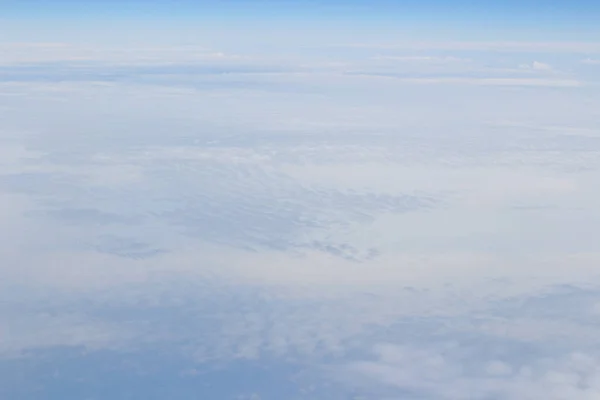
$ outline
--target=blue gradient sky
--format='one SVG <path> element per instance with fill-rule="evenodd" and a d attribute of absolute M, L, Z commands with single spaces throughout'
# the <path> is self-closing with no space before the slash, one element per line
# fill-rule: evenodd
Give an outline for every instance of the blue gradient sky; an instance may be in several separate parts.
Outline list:
<path fill-rule="evenodd" d="M 25 0 L 21 1 L 3 1 L 0 5 L 2 12 L 0 16 L 9 26 L 17 24 L 34 30 L 32 23 L 39 24 L 40 33 L 49 34 L 48 30 L 59 28 L 66 29 L 65 24 L 78 28 L 101 29 L 111 23 L 124 35 L 128 29 L 151 29 L 158 26 L 176 31 L 205 28 L 238 29 L 242 26 L 248 29 L 261 30 L 267 29 L 316 30 L 322 35 L 332 35 L 332 30 L 361 31 L 366 34 L 411 35 L 441 39 L 451 37 L 457 39 L 532 39 L 551 38 L 555 40 L 592 40 L 599 31 L 596 23 L 600 14 L 600 6 L 597 2 L 584 0 L 564 1 L 407 1 L 233 1 L 208 2 L 187 0 L 159 1 L 126 0 L 122 1 Z"/>

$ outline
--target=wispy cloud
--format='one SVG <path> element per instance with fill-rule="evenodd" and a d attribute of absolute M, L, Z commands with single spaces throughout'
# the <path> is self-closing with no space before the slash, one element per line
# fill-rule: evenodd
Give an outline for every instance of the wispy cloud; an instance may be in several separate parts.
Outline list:
<path fill-rule="evenodd" d="M 457 57 L 449 56 L 443 56 L 409 55 L 380 55 L 373 57 L 376 60 L 385 60 L 401 62 L 418 63 L 435 63 L 437 64 L 470 62 L 472 60 Z"/>
<path fill-rule="evenodd" d="M 414 41 L 412 42 L 405 42 L 381 44 L 366 43 L 340 46 L 347 47 L 385 49 L 453 50 L 488 51 L 543 53 L 595 53 L 600 52 L 600 43 L 596 42 L 519 42 L 497 41 L 482 41 L 460 42 L 456 41 L 448 42 L 426 42 Z"/>
<path fill-rule="evenodd" d="M 600 394 L 600 388 L 596 383 L 600 374 L 600 362 L 596 356 L 576 352 L 562 356 L 545 357 L 518 363 L 503 361 L 501 357 L 481 360 L 470 359 L 468 348 L 457 348 L 440 346 L 439 348 L 416 348 L 403 346 L 383 345 L 375 348 L 376 360 L 357 362 L 349 365 L 347 369 L 358 382 L 365 378 L 371 381 L 374 387 L 383 386 L 383 389 L 366 389 L 365 392 L 391 396 L 402 393 L 429 399 L 437 399 L 484 398 L 492 396 L 500 399 L 561 399 L 567 397 L 571 399 L 588 399 Z"/>
<path fill-rule="evenodd" d="M 307 398 L 348 398 L 350 392 L 378 398 L 408 395 L 446 399 L 493 396 L 503 399 L 595 396 L 598 291 L 590 284 L 598 279 L 597 227 L 600 223 L 598 100 L 593 75 L 581 63 L 581 52 L 595 55 L 595 43 L 400 43 L 398 47 L 294 48 L 285 42 L 285 58 L 271 49 L 257 53 L 183 46 L 90 49 L 66 44 L 10 45 L 0 58 L 0 225 L 0 328 L 0 364 L 8 370 L 19 367 L 28 381 L 44 374 L 65 385 L 76 380 L 64 371 L 97 367 L 124 365 L 128 377 L 144 384 L 171 370 L 170 389 L 184 381 L 193 396 L 206 379 L 223 379 L 222 399 L 263 394 L 253 386 L 231 388 L 234 374 L 248 371 L 292 384 L 270 397 L 285 398 L 301 385 Z M 555 294 L 556 285 L 572 285 L 572 292 Z"/>
<path fill-rule="evenodd" d="M 104 82 L 114 84 L 145 84 L 208 89 L 215 88 L 266 89 L 277 86 L 294 88 L 296 92 L 303 88 L 316 91 L 317 83 L 329 76 L 345 76 L 356 73 L 367 76 L 387 76 L 398 75 L 404 83 L 434 84 L 439 83 L 517 86 L 571 87 L 584 85 L 585 81 L 576 75 L 535 80 L 530 77 L 515 77 L 515 73 L 529 72 L 557 72 L 548 64 L 537 60 L 530 63 L 520 62 L 520 69 L 506 68 L 501 60 L 490 62 L 499 50 L 532 50 L 526 45 L 560 53 L 561 45 L 564 49 L 592 46 L 592 44 L 573 43 L 569 44 L 543 43 L 534 44 L 514 43 L 487 43 L 467 42 L 462 43 L 431 44 L 411 43 L 397 47 L 376 46 L 363 48 L 367 53 L 357 58 L 353 51 L 358 48 L 350 47 L 329 56 L 302 57 L 298 59 L 286 59 L 269 54 L 242 55 L 194 46 L 155 47 L 87 48 L 66 44 L 47 45 L 43 44 L 22 44 L 4 45 L 5 51 L 0 59 L 0 80 L 6 82 Z M 394 50 L 393 54 L 379 54 L 381 49 Z M 510 56 L 518 60 L 519 54 Z M 396 54 L 398 50 L 404 50 L 402 54 Z"/>
<path fill-rule="evenodd" d="M 246 58 L 239 55 L 226 53 L 199 46 L 171 46 L 159 47 L 155 46 L 119 47 L 84 46 L 67 43 L 37 43 L 5 43 L 0 45 L 2 52 L 0 56 L 0 65 L 16 65 L 38 63 L 96 62 L 114 65 L 129 65 L 162 64 L 216 61 L 224 62 L 242 60 Z"/>
<path fill-rule="evenodd" d="M 520 68 L 525 69 L 530 69 L 536 71 L 553 71 L 553 67 L 549 64 L 537 61 L 534 61 L 530 64 L 524 64 L 520 65 Z"/>
<path fill-rule="evenodd" d="M 554 79 L 532 78 L 491 78 L 451 77 L 410 77 L 387 73 L 366 73 L 353 73 L 353 75 L 366 76 L 374 78 L 389 79 L 393 79 L 405 84 L 414 84 L 435 85 L 440 84 L 463 85 L 501 86 L 544 87 L 560 87 L 567 88 L 580 87 L 586 85 L 583 82 L 572 79 Z M 547 71 L 546 69 L 542 69 L 538 66 L 537 70 Z"/>

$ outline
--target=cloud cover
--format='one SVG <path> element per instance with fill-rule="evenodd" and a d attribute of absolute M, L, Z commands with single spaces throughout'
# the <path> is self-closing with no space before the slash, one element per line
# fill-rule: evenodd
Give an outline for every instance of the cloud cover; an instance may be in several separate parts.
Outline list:
<path fill-rule="evenodd" d="M 472 43 L 392 48 L 297 51 L 286 63 L 273 54 L 240 55 L 212 49 L 164 48 L 109 49 L 95 53 L 65 45 L 8 45 L 0 70 L 1 210 L 2 235 L 0 276 L 1 364 L 8 373 L 0 381 L 5 398 L 71 398 L 99 395 L 103 378 L 115 383 L 111 399 L 138 396 L 192 398 L 199 393 L 212 398 L 347 398 L 351 395 L 384 398 L 556 398 L 587 399 L 597 395 L 597 250 L 599 141 L 597 76 L 575 54 L 591 50 L 590 43 L 538 46 L 547 55 L 532 54 L 532 44 Z M 256 381 L 230 385 L 252 371 L 258 371 Z M 37 392 L 24 383 L 37 379 Z"/>

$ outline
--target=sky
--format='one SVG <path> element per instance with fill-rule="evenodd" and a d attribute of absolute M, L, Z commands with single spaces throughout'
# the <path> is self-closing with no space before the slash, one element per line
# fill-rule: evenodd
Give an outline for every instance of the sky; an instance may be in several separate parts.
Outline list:
<path fill-rule="evenodd" d="M 0 0 L 0 377 L 0 399 L 31 400 L 221 399 L 228 400 L 588 400 L 600 398 L 600 254 L 597 242 L 600 215 L 600 31 L 600 5 L 590 1 L 425 2 L 361 1 L 120 1 Z"/>

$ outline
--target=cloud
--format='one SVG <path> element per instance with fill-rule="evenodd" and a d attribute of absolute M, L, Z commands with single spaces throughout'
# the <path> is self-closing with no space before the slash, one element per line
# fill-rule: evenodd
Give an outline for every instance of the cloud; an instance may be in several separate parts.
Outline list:
<path fill-rule="evenodd" d="M 600 43 L 594 42 L 529 42 L 521 41 L 517 42 L 505 41 L 464 41 L 432 42 L 414 41 L 389 44 L 381 44 L 367 43 L 347 45 L 343 47 L 358 48 L 389 49 L 434 50 L 457 50 L 480 51 L 487 51 L 543 53 L 596 53 L 600 52 Z"/>
<path fill-rule="evenodd" d="M 445 44 L 450 47 L 430 47 L 414 42 L 398 49 L 419 51 L 411 54 L 371 54 L 375 48 L 366 47 L 366 58 L 357 58 L 351 47 L 336 55 L 327 57 L 306 55 L 297 59 L 284 59 L 271 54 L 239 55 L 193 46 L 156 47 L 152 46 L 100 48 L 88 49 L 68 44 L 52 45 L 34 44 L 6 45 L 5 61 L 0 60 L 0 81 L 45 83 L 88 82 L 116 84 L 157 85 L 202 90 L 237 89 L 261 90 L 316 91 L 322 90 L 319 81 L 327 82 L 332 75 L 337 79 L 349 76 L 397 76 L 403 84 L 466 84 L 506 86 L 576 87 L 585 85 L 585 81 L 576 76 L 551 79 L 532 79 L 528 76 L 515 78 L 514 73 L 526 71 L 553 72 L 551 65 L 538 61 L 522 65 L 519 70 L 502 68 L 503 61 L 494 54 L 499 50 L 522 46 L 527 47 L 528 43 L 487 43 L 463 43 Z M 538 43 L 529 45 L 543 49 L 549 48 L 559 53 L 560 46 L 584 46 L 585 44 Z M 478 48 L 482 53 L 470 54 Z M 510 56 L 520 60 L 519 55 Z M 428 54 L 419 54 L 428 50 Z"/>
<path fill-rule="evenodd" d="M 536 61 L 534 61 L 531 66 L 532 68 L 536 70 L 547 71 L 554 69 L 548 64 Z"/>
<path fill-rule="evenodd" d="M 92 62 L 119 66 L 128 65 L 140 66 L 162 64 L 162 65 L 217 61 L 221 62 L 242 61 L 244 57 L 233 54 L 229 54 L 199 46 L 140 46 L 136 47 L 116 46 L 111 47 L 99 45 L 90 47 L 68 43 L 33 43 L 6 43 L 0 44 L 0 65 L 7 66 L 13 66 L 37 64 L 70 63 L 80 63 L 84 65 Z"/>
<path fill-rule="evenodd" d="M 551 71 L 554 69 L 548 64 L 537 61 L 534 61 L 530 64 L 522 64 L 519 68 L 526 69 L 530 69 L 536 71 Z"/>
<path fill-rule="evenodd" d="M 472 60 L 457 57 L 449 56 L 423 56 L 419 55 L 415 56 L 389 55 L 380 55 L 373 58 L 376 60 L 385 60 L 402 62 L 427 63 L 445 64 L 446 63 L 469 62 Z"/>
<path fill-rule="evenodd" d="M 36 315 L 26 312 L 14 303 L 14 299 L 9 299 L 10 303 L 14 308 L 6 310 L 6 305 L 0 312 L 0 319 L 2 323 L 0 330 L 0 360 L 5 358 L 20 357 L 30 351 L 37 349 L 46 349 L 60 347 L 84 347 L 91 351 L 102 349 L 104 350 L 121 348 L 140 336 L 140 331 L 136 332 L 127 326 L 98 318 L 91 318 L 84 313 L 78 314 L 63 312 L 56 314 L 49 314 L 41 313 Z M 45 332 L 41 336 L 39 332 Z"/>
<path fill-rule="evenodd" d="M 549 79 L 527 78 L 480 78 L 458 77 L 435 77 L 429 78 L 397 77 L 392 75 L 380 74 L 356 74 L 372 77 L 370 78 L 391 79 L 399 80 L 399 83 L 405 84 L 436 85 L 440 84 L 451 85 L 469 85 L 492 86 L 534 87 L 578 88 L 585 85 L 584 83 L 576 80 L 568 79 Z"/>
<path fill-rule="evenodd" d="M 597 293 L 557 295 L 548 288 L 567 283 L 579 289 L 596 280 L 599 257 L 595 233 L 600 220 L 598 180 L 600 142 L 596 136 L 598 98 L 590 95 L 596 88 L 581 74 L 543 76 L 546 58 L 558 66 L 574 66 L 566 54 L 534 55 L 534 44 L 464 44 L 425 53 L 416 42 L 408 54 L 373 60 L 380 49 L 325 51 L 313 48 L 285 62 L 272 53 L 240 58 L 218 50 L 180 47 L 100 50 L 97 54 L 64 46 L 16 47 L 1 69 L 5 79 L 0 96 L 0 224 L 8 228 L 1 233 L 0 298 L 0 326 L 4 326 L 3 354 L 18 353 L 38 367 L 27 379 L 77 362 L 89 366 L 141 365 L 147 376 L 126 375 L 144 388 L 167 370 L 196 382 L 223 378 L 231 395 L 232 374 L 275 365 L 265 376 L 305 384 L 307 398 L 345 398 L 352 389 L 375 398 L 422 394 L 438 398 L 542 398 L 560 394 L 567 398 L 596 394 L 596 380 Z M 539 46 L 540 51 L 575 52 L 588 46 L 576 45 Z M 251 384 L 234 394 L 270 398 Z M 341 387 L 319 368 L 324 365 L 343 377 Z M 87 348 L 64 356 L 63 350 L 76 346 Z M 528 70 L 508 69 L 527 61 Z"/>
<path fill-rule="evenodd" d="M 345 367 L 348 379 L 355 379 L 359 382 L 368 381 L 362 389 L 367 394 L 394 396 L 405 395 L 428 399 L 496 398 L 501 399 L 591 399 L 600 395 L 600 362 L 596 356 L 578 352 L 552 357 L 534 359 L 530 361 L 513 363 L 497 359 L 472 360 L 468 348 L 424 348 L 390 345 L 379 345 L 374 348 L 375 360 L 355 362 Z"/>
<path fill-rule="evenodd" d="M 585 127 L 595 107 L 576 91 L 553 92 L 540 88 L 517 92 L 486 86 L 417 88 L 400 92 L 391 82 L 364 81 L 370 92 L 341 81 L 343 90 L 354 90 L 350 99 L 333 90 L 328 96 L 239 93 L 232 95 L 199 96 L 196 92 L 175 93 L 155 87 L 118 85 L 110 88 L 81 85 L 57 101 L 57 93 L 5 99 L 4 104 L 19 106 L 2 121 L 19 128 L 18 142 L 28 151 L 15 159 L 0 181 L 3 191 L 22 195 L 35 204 L 14 225 L 39 225 L 28 234 L 29 246 L 41 255 L 22 254 L 43 278 L 53 280 L 43 268 L 45 257 L 72 279 L 111 282 L 144 276 L 144 268 L 192 270 L 191 260 L 208 258 L 207 265 L 226 263 L 225 273 L 251 283 L 264 282 L 289 285 L 351 285 L 420 280 L 442 281 L 452 275 L 477 277 L 490 273 L 511 275 L 524 266 L 543 268 L 521 258 L 525 253 L 537 260 L 552 248 L 553 268 L 564 276 L 568 252 L 593 252 L 593 216 L 598 195 L 593 174 L 571 172 L 583 168 L 595 168 L 597 141 L 553 131 L 534 132 L 516 127 L 490 128 L 488 121 L 510 117 L 514 120 L 552 126 L 553 121 Z M 128 263 L 97 251 L 119 255 L 144 255 L 144 263 Z M 596 256 L 575 262 L 573 276 L 585 272 Z M 24 103 L 38 110 L 36 119 L 26 118 Z M 77 262 L 91 266 L 85 275 L 76 271 Z M 503 262 L 498 254 L 509 254 L 517 259 Z M 397 266 L 421 264 L 423 268 L 402 268 Z M 351 265 L 351 259 L 363 261 L 364 266 Z M 448 95 L 459 100 L 448 105 Z"/>

